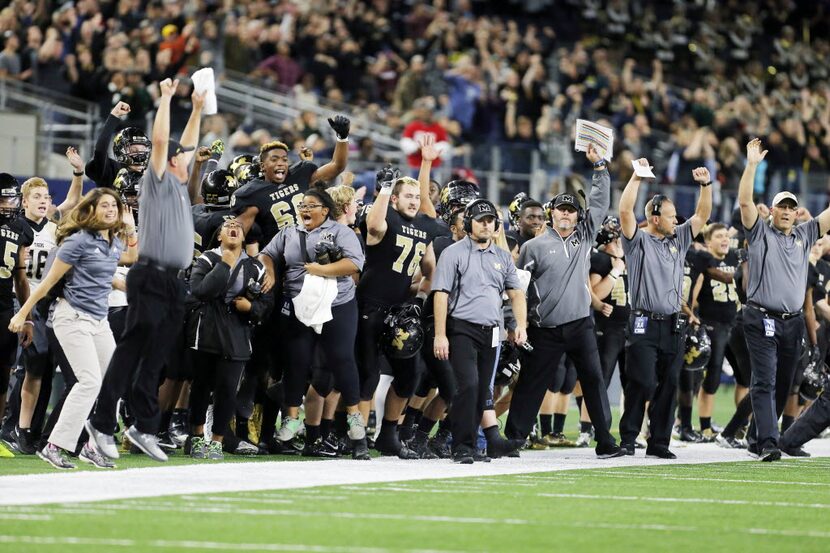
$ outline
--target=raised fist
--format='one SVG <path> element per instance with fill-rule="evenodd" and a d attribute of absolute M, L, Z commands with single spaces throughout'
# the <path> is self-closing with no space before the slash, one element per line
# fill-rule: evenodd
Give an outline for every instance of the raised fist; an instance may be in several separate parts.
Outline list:
<path fill-rule="evenodd" d="M 333 118 L 329 118 L 328 122 L 331 127 L 335 132 L 339 140 L 344 140 L 349 137 L 350 127 L 350 121 L 346 116 L 338 115 Z"/>

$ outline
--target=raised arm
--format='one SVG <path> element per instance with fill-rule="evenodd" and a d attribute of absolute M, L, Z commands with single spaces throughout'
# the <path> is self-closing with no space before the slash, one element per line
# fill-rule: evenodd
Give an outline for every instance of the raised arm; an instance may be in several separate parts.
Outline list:
<path fill-rule="evenodd" d="M 598 152 L 594 149 L 593 145 L 589 143 L 586 155 L 587 160 L 595 165 L 592 178 L 592 186 L 588 203 L 589 213 L 590 219 L 592 223 L 592 230 L 599 228 L 607 213 L 610 206 L 610 175 L 607 169 L 607 165 L 603 164 L 598 167 L 596 166 L 602 159 Z"/>
<path fill-rule="evenodd" d="M 202 166 L 210 157 L 211 153 L 209 148 L 205 147 L 199 147 L 194 158 L 194 164 L 188 180 L 188 194 L 192 205 L 202 204 L 203 200 L 200 193 L 202 173 Z"/>
<path fill-rule="evenodd" d="M 338 115 L 333 118 L 328 119 L 329 124 L 334 131 L 337 139 L 332 160 L 328 163 L 318 168 L 311 177 L 311 183 L 318 180 L 327 181 L 331 181 L 344 171 L 347 165 L 349 145 L 348 138 L 350 130 L 350 120 L 343 115 Z"/>
<path fill-rule="evenodd" d="M 700 184 L 700 194 L 695 212 L 690 221 L 692 235 L 696 237 L 708 220 L 712 209 L 712 197 L 710 173 L 706 167 L 698 167 L 692 171 L 693 177 L 696 183 Z"/>
<path fill-rule="evenodd" d="M 57 211 L 62 217 L 78 204 L 82 195 L 83 181 L 84 163 L 78 152 L 73 146 L 67 147 L 66 156 L 73 169 L 73 177 L 65 199 L 58 207 L 51 205 L 47 214 L 48 218 L 52 219 Z"/>
<path fill-rule="evenodd" d="M 620 198 L 619 209 L 621 227 L 623 235 L 627 238 L 632 239 L 637 229 L 637 222 L 634 210 L 640 185 L 643 180 L 635 174 L 637 173 L 633 173 L 625 188 Z M 648 162 L 644 157 L 636 162 L 642 165 L 648 166 Z"/>
<path fill-rule="evenodd" d="M 206 93 L 198 93 L 194 91 L 191 96 L 192 104 L 192 111 L 180 140 L 181 145 L 186 148 L 197 146 L 200 134 L 201 118 L 202 110 L 204 106 Z M 189 164 L 193 158 L 194 154 L 193 150 L 184 153 L 184 159 L 185 165 Z"/>
<path fill-rule="evenodd" d="M 168 143 L 170 135 L 170 103 L 173 95 L 178 85 L 178 80 L 173 81 L 166 79 L 159 83 L 161 95 L 152 130 L 152 146 L 149 169 L 153 171 L 159 180 L 163 178 L 167 165 Z"/>
<path fill-rule="evenodd" d="M 386 217 L 394 182 L 395 182 L 401 173 L 396 169 L 388 166 L 380 170 L 377 174 L 376 178 L 381 184 L 381 188 L 375 201 L 367 215 L 366 220 L 368 235 L 365 242 L 370 246 L 375 245 L 383 239 L 387 229 Z"/>
<path fill-rule="evenodd" d="M 742 223 L 745 228 L 750 229 L 754 226 L 758 218 L 758 212 L 753 200 L 754 183 L 757 167 L 767 154 L 767 150 L 761 150 L 761 143 L 760 139 L 756 138 L 747 143 L 747 164 L 740 180 L 738 195 L 738 201 L 740 209 Z"/>
<path fill-rule="evenodd" d="M 439 157 L 441 152 L 439 148 L 435 146 L 435 137 L 431 134 L 424 134 L 419 141 L 421 149 L 422 160 L 418 178 L 420 189 L 420 193 L 421 201 L 419 211 L 432 218 L 438 217 L 436 211 L 430 197 L 430 172 L 433 161 Z"/>

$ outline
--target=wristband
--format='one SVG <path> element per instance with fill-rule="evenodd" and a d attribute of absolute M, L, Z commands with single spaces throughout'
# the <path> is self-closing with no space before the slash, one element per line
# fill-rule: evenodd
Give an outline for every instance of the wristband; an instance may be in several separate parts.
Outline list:
<path fill-rule="evenodd" d="M 79 176 L 83 176 L 84 175 L 84 171 L 78 172 L 73 171 L 73 175 L 77 177 Z"/>
<path fill-rule="evenodd" d="M 699 183 L 701 187 L 707 187 L 711 185 L 712 183 L 712 181 L 709 181 L 705 183 Z"/>
<path fill-rule="evenodd" d="M 593 164 L 594 169 L 597 169 L 605 167 L 607 163 L 604 159 L 600 159 L 600 160 L 594 163 Z"/>
<path fill-rule="evenodd" d="M 613 269 L 609 274 L 612 278 L 617 279 L 621 276 L 621 272 L 619 270 L 615 269 Z"/>
<path fill-rule="evenodd" d="M 25 320 L 24 323 L 24 325 L 31 325 L 32 327 L 34 326 L 34 322 L 31 320 Z"/>
<path fill-rule="evenodd" d="M 391 195 L 392 193 L 392 186 L 388 186 L 384 187 L 381 187 L 379 191 L 378 190 L 378 195 Z"/>
<path fill-rule="evenodd" d="M 343 138 L 336 137 L 336 142 L 341 143 L 348 143 L 349 141 L 349 137 Z"/>

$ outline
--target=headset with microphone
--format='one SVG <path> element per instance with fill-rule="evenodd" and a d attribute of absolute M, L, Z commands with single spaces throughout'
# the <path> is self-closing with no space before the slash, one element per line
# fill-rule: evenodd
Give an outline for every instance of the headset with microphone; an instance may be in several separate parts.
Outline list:
<path fill-rule="evenodd" d="M 475 199 L 467 205 L 464 212 L 463 225 L 464 230 L 470 236 L 472 233 L 473 207 L 481 205 L 476 215 L 489 213 L 494 217 L 495 223 L 494 231 L 498 231 L 500 227 L 500 221 L 498 211 L 493 203 L 485 199 Z"/>
<path fill-rule="evenodd" d="M 668 198 L 662 194 L 656 194 L 651 201 L 652 205 L 651 214 L 653 216 L 661 216 L 662 205 Z"/>

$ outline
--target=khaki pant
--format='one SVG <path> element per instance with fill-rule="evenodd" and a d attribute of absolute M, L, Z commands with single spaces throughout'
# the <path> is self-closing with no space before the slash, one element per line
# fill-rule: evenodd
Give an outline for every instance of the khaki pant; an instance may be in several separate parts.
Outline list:
<path fill-rule="evenodd" d="M 60 299 L 56 307 L 53 319 L 54 332 L 77 379 L 77 383 L 72 388 L 67 397 L 57 422 L 49 438 L 50 443 L 69 451 L 74 451 L 85 422 L 88 417 L 100 390 L 102 381 L 115 348 L 115 342 L 107 319 L 97 320 L 85 313 L 75 310 L 66 300 Z"/>

